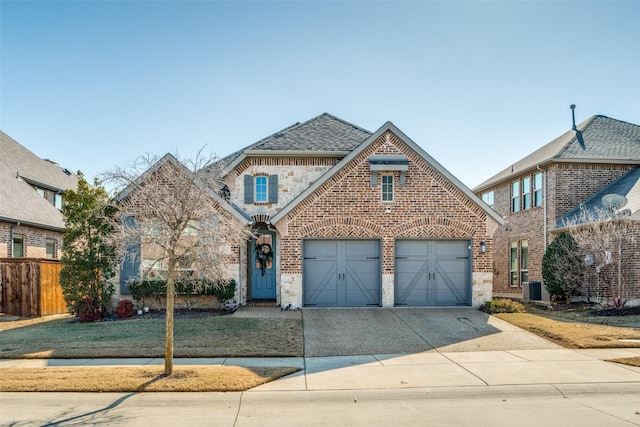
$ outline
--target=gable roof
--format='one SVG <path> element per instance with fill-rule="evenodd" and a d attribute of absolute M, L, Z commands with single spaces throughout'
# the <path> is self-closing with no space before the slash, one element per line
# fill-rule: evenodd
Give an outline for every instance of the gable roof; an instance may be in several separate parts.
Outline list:
<path fill-rule="evenodd" d="M 576 126 L 576 130 L 570 130 L 482 183 L 473 189 L 477 192 L 486 189 L 512 177 L 552 162 L 577 162 L 610 163 L 640 164 L 640 126 L 600 115 L 595 115 Z"/>
<path fill-rule="evenodd" d="M 591 197 L 565 214 L 556 221 L 556 229 L 564 228 L 564 224 L 574 221 L 579 220 L 584 209 L 587 213 L 596 213 L 605 209 L 602 199 L 605 195 L 612 194 L 624 195 L 628 202 L 619 211 L 627 211 L 630 216 L 640 217 L 640 167 L 635 167 L 627 172 L 611 183 L 597 192 Z"/>
<path fill-rule="evenodd" d="M 128 197 L 135 188 L 142 183 L 165 164 L 170 164 L 180 171 L 185 174 L 190 174 L 191 172 L 188 168 L 171 154 L 167 153 L 142 174 L 136 178 L 136 180 L 121 191 L 116 196 L 116 200 L 122 200 Z M 231 214 L 235 218 L 242 223 L 249 224 L 253 219 L 247 215 L 244 211 L 234 204 L 228 202 L 199 179 L 197 177 L 195 183 L 210 197 Z"/>
<path fill-rule="evenodd" d="M 357 156 L 387 131 L 391 132 L 420 156 L 439 173 L 449 181 L 470 199 L 484 210 L 488 216 L 494 219 L 499 224 L 504 224 L 503 218 L 479 198 L 466 186 L 406 135 L 401 131 L 392 123 L 389 121 L 371 135 L 356 148 L 352 151 L 335 166 L 324 174 L 312 185 L 296 197 L 271 218 L 271 222 L 275 224 L 282 219 L 299 204 L 319 188 L 340 170 L 353 160 Z"/>
<path fill-rule="evenodd" d="M 326 155 L 344 157 L 372 134 L 371 132 L 327 113 L 320 115 L 302 123 L 296 123 L 254 143 L 220 160 L 228 172 L 248 156 L 276 156 L 284 154 L 288 156 L 317 156 Z"/>
<path fill-rule="evenodd" d="M 52 162 L 40 158 L 4 133 L 0 131 L 0 184 L 0 220 L 59 231 L 64 231 L 64 218 L 61 212 L 52 204 L 37 193 L 31 185 L 35 185 L 48 190 L 62 193 L 66 190 L 77 188 L 78 176 Z"/>

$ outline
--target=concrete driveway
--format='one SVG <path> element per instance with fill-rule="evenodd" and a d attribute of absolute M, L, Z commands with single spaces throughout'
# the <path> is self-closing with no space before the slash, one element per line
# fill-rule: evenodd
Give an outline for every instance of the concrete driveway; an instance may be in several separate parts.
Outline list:
<path fill-rule="evenodd" d="M 466 351 L 557 349 L 561 347 L 473 308 L 457 308 L 307 308 L 303 310 L 305 357 L 344 356 L 375 354 L 402 354 L 422 352 L 436 349 L 449 352 Z"/>

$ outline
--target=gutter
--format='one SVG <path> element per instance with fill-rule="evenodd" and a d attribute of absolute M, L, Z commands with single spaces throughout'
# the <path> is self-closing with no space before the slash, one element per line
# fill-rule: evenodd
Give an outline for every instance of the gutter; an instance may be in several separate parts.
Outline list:
<path fill-rule="evenodd" d="M 26 226 L 54 231 L 59 232 L 65 232 L 65 228 L 61 228 L 59 227 L 36 223 L 8 218 L 4 217 L 0 217 L 0 222 L 4 222 L 8 223 L 13 224 L 12 227 L 17 226 Z"/>

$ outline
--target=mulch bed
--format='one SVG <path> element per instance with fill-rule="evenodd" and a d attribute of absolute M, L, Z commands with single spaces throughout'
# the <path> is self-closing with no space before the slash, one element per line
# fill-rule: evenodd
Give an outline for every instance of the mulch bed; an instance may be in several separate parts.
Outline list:
<path fill-rule="evenodd" d="M 606 307 L 594 303 L 580 302 L 573 302 L 569 304 L 561 302 L 554 302 L 548 305 L 545 304 L 547 310 L 559 312 L 587 312 L 591 315 L 598 316 L 623 316 L 640 315 L 640 306 L 627 306 L 622 308 Z M 536 304 L 539 308 L 542 305 Z"/>

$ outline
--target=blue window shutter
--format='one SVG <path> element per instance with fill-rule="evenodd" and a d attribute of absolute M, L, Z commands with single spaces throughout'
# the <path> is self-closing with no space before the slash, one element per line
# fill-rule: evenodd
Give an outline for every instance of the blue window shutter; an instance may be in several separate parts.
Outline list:
<path fill-rule="evenodd" d="M 254 177 L 251 175 L 245 175 L 244 178 L 244 203 L 246 204 L 250 204 L 254 202 Z"/>
<path fill-rule="evenodd" d="M 140 244 L 139 242 L 132 245 L 127 248 L 127 254 L 126 258 L 120 267 L 120 295 L 130 295 L 129 282 L 130 278 L 140 279 Z M 130 216 L 126 216 L 121 219 L 124 226 L 131 226 L 135 224 L 135 219 Z"/>
<path fill-rule="evenodd" d="M 278 201 L 278 175 L 270 175 L 269 177 L 268 190 L 268 202 L 271 203 L 277 203 Z"/>

